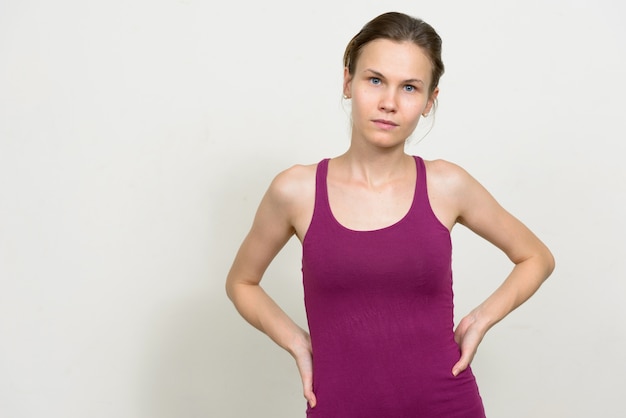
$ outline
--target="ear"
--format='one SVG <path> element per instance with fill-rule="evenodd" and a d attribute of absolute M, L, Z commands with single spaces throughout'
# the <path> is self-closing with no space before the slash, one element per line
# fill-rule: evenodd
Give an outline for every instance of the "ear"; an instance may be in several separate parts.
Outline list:
<path fill-rule="evenodd" d="M 344 70 L 343 91 L 343 93 L 344 97 L 349 99 L 352 98 L 351 89 L 352 74 L 351 76 L 347 67 Z"/>
<path fill-rule="evenodd" d="M 437 86 L 433 92 L 432 92 L 422 113 L 423 116 L 427 116 L 431 111 L 438 96 L 439 92 L 439 88 Z"/>

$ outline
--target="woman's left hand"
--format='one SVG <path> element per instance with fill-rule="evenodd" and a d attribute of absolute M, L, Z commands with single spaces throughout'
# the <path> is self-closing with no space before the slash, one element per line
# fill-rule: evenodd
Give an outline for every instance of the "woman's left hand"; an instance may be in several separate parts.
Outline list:
<path fill-rule="evenodd" d="M 477 351 L 478 347 L 486 332 L 486 328 L 480 325 L 479 322 L 473 314 L 470 314 L 462 319 L 455 330 L 455 340 L 461 351 L 461 355 L 459 361 L 452 367 L 452 373 L 455 377 L 468 368 L 472 361 Z"/>

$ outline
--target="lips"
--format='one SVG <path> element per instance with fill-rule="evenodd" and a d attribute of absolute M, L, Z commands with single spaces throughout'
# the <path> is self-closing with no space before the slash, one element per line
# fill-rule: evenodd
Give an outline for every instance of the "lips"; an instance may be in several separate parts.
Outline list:
<path fill-rule="evenodd" d="M 394 128 L 398 126 L 398 124 L 392 121 L 383 119 L 376 119 L 372 121 L 375 125 L 382 129 L 389 130 Z"/>

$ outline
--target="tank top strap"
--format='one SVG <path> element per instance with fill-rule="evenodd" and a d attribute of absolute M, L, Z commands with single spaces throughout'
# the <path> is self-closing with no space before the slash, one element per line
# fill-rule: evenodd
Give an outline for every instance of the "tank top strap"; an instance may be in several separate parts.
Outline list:
<path fill-rule="evenodd" d="M 327 190 L 327 178 L 329 158 L 325 158 L 318 163 L 316 170 L 316 175 L 315 198 L 313 215 L 309 229 L 315 225 L 320 226 L 320 224 L 326 226 L 333 223 L 329 222 L 332 217 Z"/>
<path fill-rule="evenodd" d="M 417 175 L 415 189 L 416 194 L 415 195 L 416 197 L 419 196 L 418 192 L 422 193 L 426 191 L 427 184 L 426 183 L 426 171 L 425 164 L 422 158 L 418 156 L 413 156 L 415 160 L 417 173 L 415 174 Z"/>
<path fill-rule="evenodd" d="M 316 209 L 321 208 L 328 207 L 327 180 L 328 167 L 329 159 L 327 158 L 320 161 L 317 166 L 316 173 L 316 182 L 315 205 Z"/>
<path fill-rule="evenodd" d="M 422 215 L 425 208 L 430 208 L 430 204 L 427 193 L 427 186 L 426 171 L 425 164 L 422 158 L 418 156 L 413 156 L 416 164 L 416 179 L 412 210 L 413 209 L 416 209 L 415 213 Z"/>

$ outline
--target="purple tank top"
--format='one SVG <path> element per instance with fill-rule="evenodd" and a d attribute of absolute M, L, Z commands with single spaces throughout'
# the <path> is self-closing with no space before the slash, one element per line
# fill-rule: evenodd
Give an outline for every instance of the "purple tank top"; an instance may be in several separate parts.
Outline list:
<path fill-rule="evenodd" d="M 313 387 L 318 401 L 315 409 L 307 408 L 307 418 L 478 418 L 486 416 L 472 371 L 468 369 L 455 378 L 450 371 L 461 355 L 453 335 L 453 302 L 451 260 L 451 243 L 449 231 L 435 216 L 428 201 L 424 161 L 416 156 L 417 178 L 413 200 L 409 211 L 399 222 L 387 227 L 370 231 L 355 231 L 342 226 L 334 217 L 330 209 L 327 191 L 327 177 L 328 159 L 322 160 L 317 166 L 315 206 L 312 220 L 303 242 L 302 267 L 305 303 L 313 353 Z"/>

